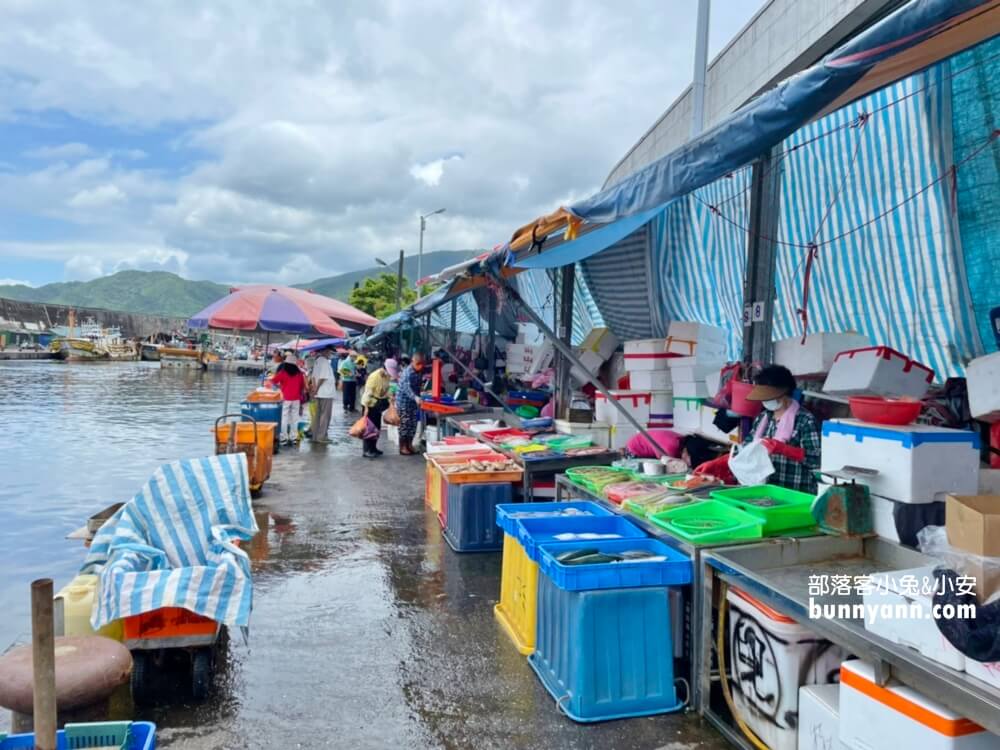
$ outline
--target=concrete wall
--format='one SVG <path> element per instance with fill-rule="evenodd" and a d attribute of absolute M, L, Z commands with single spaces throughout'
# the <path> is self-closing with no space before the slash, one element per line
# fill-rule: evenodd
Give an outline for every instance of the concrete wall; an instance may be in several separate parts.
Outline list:
<path fill-rule="evenodd" d="M 771 0 L 710 63 L 706 77 L 705 128 L 710 127 L 760 93 L 782 80 L 812 64 L 841 42 L 900 4 L 900 0 Z M 690 135 L 692 103 L 689 87 L 668 109 L 612 170 L 604 185 L 610 186 L 682 145 Z M 726 0 L 714 0 L 712 7 L 713 19 L 726 12 Z"/>
<path fill-rule="evenodd" d="M 68 325 L 69 311 L 75 309 L 77 325 L 91 317 L 104 327 L 118 326 L 125 338 L 142 338 L 157 333 L 185 329 L 185 319 L 131 313 L 94 308 L 70 307 L 59 305 L 19 301 L 0 297 L 0 319 L 17 323 L 30 323 L 38 326 L 44 331 L 53 326 Z"/>

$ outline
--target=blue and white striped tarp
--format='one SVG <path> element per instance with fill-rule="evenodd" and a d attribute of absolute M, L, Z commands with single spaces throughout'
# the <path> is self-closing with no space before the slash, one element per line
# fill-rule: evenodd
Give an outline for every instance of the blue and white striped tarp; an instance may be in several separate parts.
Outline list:
<path fill-rule="evenodd" d="M 543 319 L 550 328 L 555 328 L 555 316 L 558 302 L 555 288 L 549 269 L 539 268 L 531 268 L 517 275 L 516 280 L 519 293 L 527 304 Z M 574 345 L 582 343 L 593 326 L 600 324 L 600 320 L 594 320 L 590 311 L 596 308 L 590 295 L 590 291 L 585 282 L 581 283 L 581 275 L 578 273 L 574 287 L 573 317 L 571 341 Z"/>
<path fill-rule="evenodd" d="M 246 456 L 241 453 L 172 462 L 159 467 L 140 492 L 111 518 L 96 535 L 81 572 L 100 575 L 97 603 L 90 619 L 95 630 L 118 619 L 166 607 L 180 607 L 231 626 L 248 626 L 252 602 L 252 587 L 249 557 L 233 541 L 249 541 L 257 531 L 250 499 Z"/>

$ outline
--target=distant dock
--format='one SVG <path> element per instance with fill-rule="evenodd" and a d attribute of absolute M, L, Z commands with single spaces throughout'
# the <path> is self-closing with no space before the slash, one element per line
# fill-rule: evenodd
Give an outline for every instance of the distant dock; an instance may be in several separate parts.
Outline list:
<path fill-rule="evenodd" d="M 218 360 L 207 364 L 208 371 L 223 372 L 228 371 L 238 375 L 255 376 L 259 376 L 266 371 L 267 363 L 261 360 Z"/>
<path fill-rule="evenodd" d="M 12 351 L 0 350 L 0 361 L 7 360 L 50 360 L 57 359 L 57 353 L 45 351 Z"/>

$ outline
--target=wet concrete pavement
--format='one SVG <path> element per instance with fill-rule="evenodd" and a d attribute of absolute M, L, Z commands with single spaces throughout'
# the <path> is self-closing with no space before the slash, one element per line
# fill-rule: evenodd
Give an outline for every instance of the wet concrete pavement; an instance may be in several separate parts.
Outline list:
<path fill-rule="evenodd" d="M 190 706 L 180 690 L 168 697 L 172 707 L 138 712 L 159 724 L 159 747 L 201 750 L 224 748 L 595 748 L 648 750 L 727 747 L 717 735 L 694 718 L 672 715 L 580 726 L 561 716 L 527 664 L 495 623 L 492 610 L 499 594 L 500 554 L 455 554 L 444 544 L 436 518 L 423 507 L 423 459 L 388 455 L 376 461 L 362 460 L 358 444 L 341 434 L 329 447 L 306 445 L 276 457 L 271 481 L 255 506 L 263 533 L 250 548 L 255 574 L 255 599 L 248 644 L 235 632 L 225 646 L 214 697 L 202 706 Z"/>

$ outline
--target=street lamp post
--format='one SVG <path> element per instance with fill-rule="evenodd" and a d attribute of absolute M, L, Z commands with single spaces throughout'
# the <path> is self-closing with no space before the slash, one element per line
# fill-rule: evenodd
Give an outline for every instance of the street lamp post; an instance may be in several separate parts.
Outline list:
<path fill-rule="evenodd" d="M 441 208 L 439 209 L 424 215 L 420 215 L 420 231 L 418 256 L 417 277 L 416 281 L 419 285 L 419 281 L 423 278 L 422 269 L 422 261 L 424 234 L 426 226 L 426 219 L 431 216 L 445 212 L 446 208 Z"/>
<path fill-rule="evenodd" d="M 403 281 L 404 259 L 404 249 L 399 250 L 399 256 L 397 273 L 396 296 L 396 311 L 401 311 Z M 379 258 L 375 258 L 377 264 L 386 267 L 391 265 Z"/>

